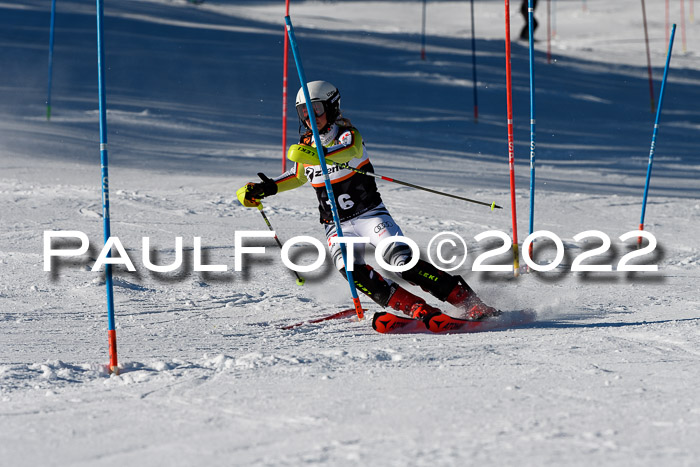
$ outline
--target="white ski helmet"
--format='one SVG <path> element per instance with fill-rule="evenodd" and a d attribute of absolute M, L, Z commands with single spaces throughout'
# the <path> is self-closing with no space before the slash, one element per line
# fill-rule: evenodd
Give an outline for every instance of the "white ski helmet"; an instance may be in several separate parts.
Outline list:
<path fill-rule="evenodd" d="M 340 94 L 338 89 L 330 83 L 325 81 L 314 81 L 307 84 L 309 94 L 316 117 L 326 114 L 327 127 L 332 124 L 340 117 Z M 308 128 L 306 123 L 307 115 L 306 101 L 302 86 L 299 90 L 296 97 L 296 109 L 300 119 L 303 123 Z"/>

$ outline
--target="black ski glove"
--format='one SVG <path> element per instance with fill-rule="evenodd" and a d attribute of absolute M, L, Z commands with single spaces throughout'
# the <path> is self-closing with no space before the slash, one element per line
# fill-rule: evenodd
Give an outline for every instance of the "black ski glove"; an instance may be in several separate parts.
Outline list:
<path fill-rule="evenodd" d="M 250 184 L 246 194 L 246 198 L 251 199 L 260 199 L 277 194 L 278 190 L 278 186 L 273 180 L 269 178 L 263 173 L 258 173 L 258 177 L 259 176 L 263 182 Z"/>
<path fill-rule="evenodd" d="M 272 196 L 278 192 L 278 188 L 275 182 L 262 173 L 258 173 L 259 177 L 263 180 L 259 183 L 249 183 L 239 189 L 236 194 L 239 201 L 244 207 L 259 207 L 259 200 L 268 196 Z"/>

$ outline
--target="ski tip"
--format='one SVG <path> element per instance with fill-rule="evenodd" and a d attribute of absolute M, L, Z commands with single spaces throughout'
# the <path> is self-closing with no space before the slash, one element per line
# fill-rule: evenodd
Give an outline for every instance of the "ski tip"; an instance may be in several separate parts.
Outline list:
<path fill-rule="evenodd" d="M 373 314 L 372 323 L 372 328 L 376 331 L 382 333 L 388 333 L 389 331 L 388 325 L 391 319 L 382 319 L 389 313 L 385 312 L 377 312 Z"/>
<path fill-rule="evenodd" d="M 416 323 L 415 319 L 401 317 L 387 312 L 376 312 L 372 319 L 372 326 L 375 331 L 386 334 L 387 333 L 395 332 L 411 323 Z"/>

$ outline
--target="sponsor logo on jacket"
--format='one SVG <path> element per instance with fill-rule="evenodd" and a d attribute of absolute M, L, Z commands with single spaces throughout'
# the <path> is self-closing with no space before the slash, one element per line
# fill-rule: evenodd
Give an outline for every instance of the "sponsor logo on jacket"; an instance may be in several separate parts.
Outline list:
<path fill-rule="evenodd" d="M 323 173 L 320 166 L 307 166 L 305 169 L 305 174 L 308 180 L 313 183 L 315 177 L 319 177 L 319 178 L 323 177 Z M 329 176 L 341 171 L 345 170 L 340 167 L 335 165 L 330 165 L 332 166 L 327 166 L 327 169 Z"/>

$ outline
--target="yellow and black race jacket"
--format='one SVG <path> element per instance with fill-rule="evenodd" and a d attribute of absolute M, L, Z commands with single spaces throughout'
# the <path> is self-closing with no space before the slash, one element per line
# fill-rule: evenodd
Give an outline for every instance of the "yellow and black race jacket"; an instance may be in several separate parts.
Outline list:
<path fill-rule="evenodd" d="M 326 163 L 341 222 L 354 218 L 382 203 L 374 178 L 346 169 L 339 168 L 335 163 L 347 163 L 349 166 L 370 172 L 374 171 L 366 151 L 359 131 L 341 119 L 330 131 L 335 133 L 324 145 L 326 149 Z M 278 184 L 278 192 L 286 191 L 300 186 L 310 181 L 316 192 L 319 203 L 320 219 L 323 224 L 333 223 L 332 213 L 329 203 L 322 171 L 311 132 L 301 136 L 300 144 L 291 146 L 288 152 L 288 157 L 296 166 L 273 180 Z"/>

